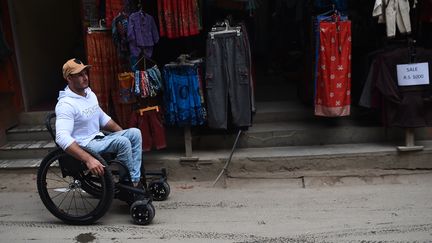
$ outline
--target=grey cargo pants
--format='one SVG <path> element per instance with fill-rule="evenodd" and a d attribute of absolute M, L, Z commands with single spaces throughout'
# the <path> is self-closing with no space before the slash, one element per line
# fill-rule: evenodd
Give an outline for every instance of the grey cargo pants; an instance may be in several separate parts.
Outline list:
<path fill-rule="evenodd" d="M 208 116 L 208 123 L 209 127 L 219 129 L 227 129 L 228 105 L 231 104 L 232 124 L 238 127 L 251 126 L 251 106 L 250 75 L 248 55 L 243 36 L 233 33 L 217 34 L 211 39 L 210 34 L 207 40 L 206 59 L 206 89 Z"/>

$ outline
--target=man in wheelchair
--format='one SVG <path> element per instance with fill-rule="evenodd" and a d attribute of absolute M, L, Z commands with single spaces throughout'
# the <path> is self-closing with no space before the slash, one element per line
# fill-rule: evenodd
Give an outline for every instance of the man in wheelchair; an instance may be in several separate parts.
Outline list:
<path fill-rule="evenodd" d="M 119 161 L 125 164 L 129 170 L 131 181 L 134 187 L 144 188 L 140 182 L 141 174 L 140 170 L 142 161 L 142 141 L 140 129 L 135 128 L 123 129 L 104 112 L 100 107 L 96 96 L 89 86 L 88 70 L 92 66 L 83 64 L 80 60 L 74 58 L 67 61 L 63 66 L 62 70 L 64 78 L 68 84 L 64 90 L 59 92 L 58 102 L 55 108 L 56 118 L 56 143 L 67 153 L 79 160 L 84 162 L 88 169 L 94 174 L 100 176 L 104 174 L 104 165 L 98 160 L 85 151 L 80 147 L 85 147 L 97 153 L 115 153 Z M 101 132 L 101 128 L 112 133 L 105 135 Z"/>
<path fill-rule="evenodd" d="M 77 59 L 70 59 L 63 65 L 63 75 L 68 84 L 64 90 L 60 92 L 54 114 L 49 114 L 45 122 L 48 131 L 59 147 L 48 154 L 42 161 L 38 169 L 37 186 L 40 197 L 45 206 L 53 215 L 67 223 L 80 225 L 93 223 L 103 216 L 108 210 L 114 197 L 128 203 L 130 207 L 130 213 L 134 222 L 141 225 L 149 224 L 155 216 L 155 209 L 152 204 L 152 200 L 161 201 L 167 199 L 170 191 L 165 168 L 160 171 L 146 171 L 141 177 L 142 145 L 141 131 L 136 128 L 123 129 L 106 114 L 99 106 L 97 98 L 89 87 L 88 70 L 90 66 L 84 64 Z M 55 117 L 56 134 L 54 134 L 50 120 Z M 100 154 L 115 154 L 116 159 L 104 156 Z M 100 128 L 112 132 L 106 135 L 101 132 Z M 147 186 L 148 175 L 152 179 Z"/>

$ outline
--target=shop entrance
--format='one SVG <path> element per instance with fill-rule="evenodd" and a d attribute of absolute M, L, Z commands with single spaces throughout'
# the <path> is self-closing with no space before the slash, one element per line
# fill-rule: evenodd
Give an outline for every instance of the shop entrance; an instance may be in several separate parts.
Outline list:
<path fill-rule="evenodd" d="M 307 80 L 311 80 L 312 76 L 312 51 L 308 49 L 311 45 L 307 30 L 309 25 L 310 14 L 306 1 L 293 1 L 293 5 L 285 1 L 249 1 L 256 2 L 257 6 L 249 6 L 241 2 L 231 1 L 215 1 L 207 7 L 205 14 L 206 29 L 211 29 L 212 25 L 227 18 L 233 23 L 244 22 L 247 28 L 252 55 L 255 92 L 256 102 L 297 101 L 312 102 L 313 88 Z"/>
<path fill-rule="evenodd" d="M 202 12 L 204 27 L 200 35 L 192 37 L 172 40 L 162 39 L 155 49 L 155 58 L 161 64 L 171 61 L 179 55 L 184 53 L 205 56 L 205 41 L 207 30 L 215 23 L 227 17 L 231 19 L 233 23 L 241 21 L 245 22 L 249 32 L 255 76 L 255 93 L 257 101 L 276 101 L 306 99 L 307 93 L 299 90 L 305 72 L 304 68 L 305 38 L 303 16 L 305 9 L 298 6 L 280 8 L 275 1 L 260 1 L 260 5 L 256 9 L 246 10 L 243 5 L 240 9 L 229 1 L 215 1 L 215 3 L 206 5 Z M 46 0 L 34 2 L 28 2 L 23 0 L 9 1 L 17 52 L 18 69 L 21 81 L 25 107 L 26 111 L 50 110 L 54 109 L 59 90 L 64 89 L 65 83 L 61 75 L 61 67 L 67 58 L 76 57 L 86 60 L 81 10 L 82 2 L 71 0 L 60 1 Z M 145 7 L 150 14 L 157 16 L 157 5 L 150 0 Z"/>
<path fill-rule="evenodd" d="M 9 7 L 14 33 L 19 75 L 21 80 L 25 111 L 38 111 L 53 110 L 56 102 L 59 90 L 63 89 L 66 84 L 62 77 L 61 70 L 63 64 L 67 58 L 73 56 L 84 57 L 84 51 L 81 22 L 80 9 L 80 1 L 72 0 L 57 1 L 53 0 L 30 1 L 20 0 L 9 1 Z"/>

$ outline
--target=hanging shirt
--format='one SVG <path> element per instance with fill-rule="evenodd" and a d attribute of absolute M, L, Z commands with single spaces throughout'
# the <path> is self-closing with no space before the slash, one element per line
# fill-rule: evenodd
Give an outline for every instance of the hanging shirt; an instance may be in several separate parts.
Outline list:
<path fill-rule="evenodd" d="M 159 34 L 154 19 L 151 15 L 147 14 L 142 11 L 137 11 L 139 12 L 132 13 L 129 18 L 128 25 L 127 37 L 129 42 L 130 51 L 132 56 L 139 56 L 141 52 L 148 57 L 152 57 L 153 47 L 159 40 Z"/>
<path fill-rule="evenodd" d="M 409 16 L 410 11 L 409 0 L 376 0 L 374 8 L 372 14 L 374 17 L 378 17 L 378 23 L 386 23 L 387 35 L 389 37 L 394 37 L 396 33 L 396 25 L 400 33 L 410 33 L 411 31 L 410 14 Z"/>
<path fill-rule="evenodd" d="M 129 56 L 129 46 L 127 38 L 128 18 L 128 16 L 123 13 L 119 13 L 114 19 L 112 23 L 112 31 L 113 41 L 120 55 L 120 56 L 125 57 Z"/>

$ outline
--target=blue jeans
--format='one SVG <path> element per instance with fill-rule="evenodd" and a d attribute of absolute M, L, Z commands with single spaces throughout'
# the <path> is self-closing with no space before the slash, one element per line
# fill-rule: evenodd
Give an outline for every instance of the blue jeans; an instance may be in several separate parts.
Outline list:
<path fill-rule="evenodd" d="M 94 139 L 89 142 L 86 147 L 98 153 L 116 153 L 117 155 L 116 159 L 125 164 L 129 170 L 132 182 L 137 182 L 140 180 L 142 157 L 142 139 L 140 130 L 136 128 L 130 128 L 124 130 L 112 133 L 102 138 Z"/>

